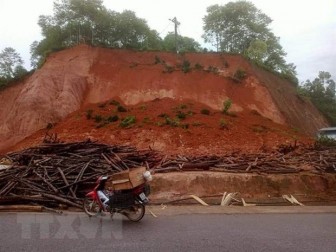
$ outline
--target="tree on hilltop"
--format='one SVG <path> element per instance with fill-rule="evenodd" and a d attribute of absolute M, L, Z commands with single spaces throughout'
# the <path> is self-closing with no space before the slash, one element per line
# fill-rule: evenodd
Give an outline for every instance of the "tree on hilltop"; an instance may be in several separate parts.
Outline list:
<path fill-rule="evenodd" d="M 22 58 L 20 56 L 16 51 L 16 50 L 11 47 L 5 47 L 0 54 L 0 77 L 10 79 L 15 77 L 15 73 L 17 68 L 21 66 L 22 66 L 23 62 Z"/>
<path fill-rule="evenodd" d="M 31 45 L 32 65 L 37 66 L 41 64 L 48 53 L 55 50 L 61 49 L 81 43 L 117 48 L 154 49 L 160 49 L 160 39 L 156 31 L 150 29 L 145 20 L 137 17 L 134 12 L 127 10 L 120 13 L 109 10 L 103 5 L 103 1 L 99 0 L 56 0 L 54 3 L 54 11 L 53 15 L 40 15 L 38 23 L 42 30 L 43 39 L 40 42 L 36 41 Z"/>
<path fill-rule="evenodd" d="M 23 76 L 27 73 L 27 70 L 23 67 L 23 63 L 24 63 L 20 55 L 16 51 L 16 50 L 11 47 L 5 47 L 0 53 L 0 86 L 6 86 L 11 80 L 19 78 Z"/>
<path fill-rule="evenodd" d="M 178 47 L 179 52 L 198 52 L 202 50 L 200 44 L 192 38 L 184 36 L 178 35 L 177 37 L 179 48 Z M 171 32 L 167 34 L 163 40 L 163 46 L 164 50 L 169 51 L 175 52 L 176 51 L 175 44 L 175 34 L 172 32 Z"/>
<path fill-rule="evenodd" d="M 269 69 L 283 75 L 292 81 L 297 83 L 295 68 L 293 64 L 287 64 L 284 58 L 286 54 L 279 42 L 279 37 L 275 36 L 269 27 L 272 21 L 272 19 L 255 7 L 253 3 L 246 1 L 239 1 L 235 2 L 230 2 L 223 6 L 219 5 L 212 5 L 207 8 L 207 15 L 203 18 L 204 22 L 204 32 L 203 37 L 205 42 L 209 42 L 216 46 L 217 51 L 221 51 L 246 55 L 248 57 L 259 64 L 264 66 Z"/>
<path fill-rule="evenodd" d="M 320 71 L 317 77 L 313 81 L 307 80 L 303 85 L 299 87 L 299 93 L 309 98 L 313 103 L 321 112 L 328 120 L 333 126 L 336 126 L 336 83 L 331 77 L 330 72 Z"/>

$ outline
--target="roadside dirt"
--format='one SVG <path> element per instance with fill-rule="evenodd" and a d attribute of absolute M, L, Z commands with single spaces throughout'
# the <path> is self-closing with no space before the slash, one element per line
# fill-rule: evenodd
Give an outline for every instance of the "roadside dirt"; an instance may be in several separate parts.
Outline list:
<path fill-rule="evenodd" d="M 239 193 L 238 198 L 242 197 L 248 200 L 260 199 L 265 202 L 270 201 L 267 199 L 280 198 L 285 194 L 290 195 L 295 195 L 299 200 L 308 201 L 326 201 L 335 200 L 336 194 L 336 185 L 335 174 L 331 174 L 319 175 L 310 173 L 269 175 L 247 174 L 238 174 L 215 172 L 174 172 L 176 173 L 159 174 L 155 174 L 151 184 L 153 193 L 151 199 L 155 202 L 167 202 L 183 198 L 192 194 L 200 197 L 217 196 L 221 197 L 224 192 L 235 192 Z"/>

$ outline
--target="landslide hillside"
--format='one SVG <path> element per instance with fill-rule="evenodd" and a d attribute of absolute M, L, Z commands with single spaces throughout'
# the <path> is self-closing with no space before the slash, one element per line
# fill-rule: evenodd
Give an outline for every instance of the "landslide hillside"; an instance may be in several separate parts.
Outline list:
<path fill-rule="evenodd" d="M 231 150 L 255 151 L 261 149 L 273 149 L 276 145 L 295 140 L 309 141 L 317 129 L 327 125 L 326 120 L 311 103 L 299 97 L 291 83 L 271 73 L 252 65 L 241 56 L 215 53 L 188 53 L 178 55 L 166 52 L 142 52 L 126 50 L 97 48 L 81 45 L 76 47 L 51 54 L 41 69 L 23 81 L 0 92 L 0 151 L 4 152 L 39 144 L 47 131 L 58 134 L 58 138 L 65 141 L 87 139 L 99 140 L 104 142 L 130 144 L 143 148 L 149 147 L 171 153 L 183 152 L 198 153 L 219 153 Z M 222 114 L 223 103 L 229 104 L 228 100 L 233 101 L 226 114 Z M 237 75 L 237 71 L 247 75 L 243 78 Z"/>

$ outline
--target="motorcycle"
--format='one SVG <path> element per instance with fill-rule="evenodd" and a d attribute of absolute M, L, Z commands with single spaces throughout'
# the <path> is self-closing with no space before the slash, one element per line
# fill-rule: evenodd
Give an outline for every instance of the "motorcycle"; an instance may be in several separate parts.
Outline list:
<path fill-rule="evenodd" d="M 112 218 L 115 212 L 123 215 L 127 217 L 130 221 L 136 222 L 140 221 L 144 217 L 145 211 L 145 205 L 149 202 L 148 197 L 150 193 L 150 187 L 148 181 L 152 180 L 152 177 L 149 171 L 145 171 L 143 175 L 145 179 L 146 183 L 140 185 L 134 188 L 126 190 L 105 190 L 105 184 L 109 176 L 101 176 L 97 179 L 96 184 L 93 190 L 86 194 L 83 204 L 83 208 L 85 212 L 89 217 L 96 216 L 104 212 L 109 212 Z"/>

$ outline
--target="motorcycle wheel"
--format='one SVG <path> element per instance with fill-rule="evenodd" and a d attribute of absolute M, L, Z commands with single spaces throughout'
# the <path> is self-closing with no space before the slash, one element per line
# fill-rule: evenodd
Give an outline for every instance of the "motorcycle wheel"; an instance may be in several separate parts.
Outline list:
<path fill-rule="evenodd" d="M 89 217 L 96 216 L 101 212 L 101 209 L 98 203 L 99 202 L 97 202 L 91 198 L 87 198 L 89 197 L 85 198 L 83 204 L 83 208 L 85 212 Z"/>
<path fill-rule="evenodd" d="M 124 214 L 130 221 L 137 222 L 141 220 L 144 216 L 145 212 L 145 206 L 141 204 L 137 204 L 133 206 L 132 209 L 128 210 Z"/>

